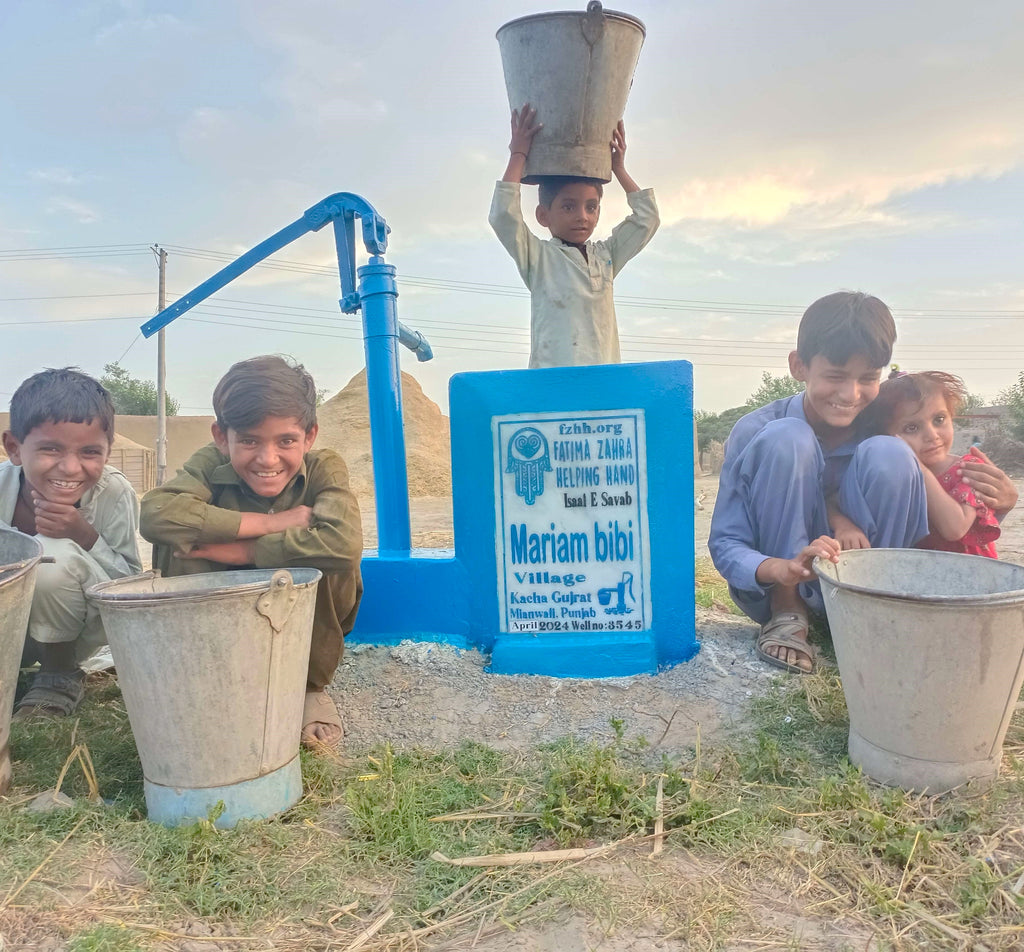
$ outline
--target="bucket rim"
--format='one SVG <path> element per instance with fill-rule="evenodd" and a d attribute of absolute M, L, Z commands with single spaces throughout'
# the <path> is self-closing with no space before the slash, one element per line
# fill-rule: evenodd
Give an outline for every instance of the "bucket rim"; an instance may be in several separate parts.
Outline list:
<path fill-rule="evenodd" d="M 508 28 L 530 21 L 560 18 L 581 18 L 587 15 L 587 11 L 552 11 L 526 15 L 507 22 L 497 29 L 495 36 L 500 41 L 500 35 Z M 606 18 L 622 21 L 638 27 L 641 33 L 642 38 L 646 39 L 646 26 L 639 18 L 633 15 L 619 11 L 607 9 L 602 9 L 602 15 Z"/>
<path fill-rule="evenodd" d="M 989 594 L 951 595 L 942 596 L 893 591 L 855 584 L 838 579 L 829 574 L 821 566 L 834 564 L 817 556 L 812 563 L 812 567 L 819 580 L 837 589 L 899 602 L 926 603 L 932 605 L 943 605 L 971 607 L 979 605 L 990 606 L 1001 606 L 1024 602 L 1024 588 Z M 978 559 L 979 556 L 935 550 L 923 550 L 891 547 L 878 549 L 856 550 L 863 552 L 929 551 L 929 555 L 949 559 Z M 1017 563 L 1001 562 L 1000 564 L 1024 568 Z"/>
<path fill-rule="evenodd" d="M 5 567 L 5 571 L 0 574 L 0 587 L 5 586 L 33 571 L 44 556 L 44 550 L 42 545 L 36 537 L 29 535 L 11 527 L 0 526 L 0 535 L 13 535 L 33 546 L 35 550 L 35 554 L 11 563 Z"/>
<path fill-rule="evenodd" d="M 127 582 L 161 578 L 155 572 L 147 572 L 94 584 L 85 592 L 88 598 L 105 606 L 151 603 L 158 604 L 171 601 L 216 599 L 269 591 L 275 573 L 282 569 L 256 569 L 243 571 L 269 573 L 266 577 L 246 582 L 216 587 L 154 592 L 117 592 L 113 590 Z M 291 575 L 294 588 L 305 588 L 319 582 L 324 574 L 318 569 L 307 567 L 283 568 Z M 237 575 L 237 572 L 198 573 L 194 578 L 215 575 Z M 315 574 L 300 581 L 295 578 L 294 572 Z M 189 576 L 177 576 L 174 578 L 186 578 Z"/>

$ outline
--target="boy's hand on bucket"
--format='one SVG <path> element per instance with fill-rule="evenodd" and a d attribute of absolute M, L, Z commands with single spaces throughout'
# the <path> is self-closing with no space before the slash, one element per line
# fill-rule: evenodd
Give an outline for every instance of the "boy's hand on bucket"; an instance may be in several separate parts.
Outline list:
<path fill-rule="evenodd" d="M 841 545 L 837 539 L 827 536 L 822 536 L 808 544 L 794 559 L 788 561 L 793 573 L 791 581 L 782 584 L 795 584 L 813 576 L 811 565 L 815 558 L 821 558 L 837 563 L 841 552 Z"/>
<path fill-rule="evenodd" d="M 626 141 L 623 121 L 620 118 L 612 135 L 610 143 L 611 159 L 611 167 L 613 175 L 626 193 L 632 193 L 640 190 L 639 186 L 626 171 L 625 164 Z"/>
<path fill-rule="evenodd" d="M 620 171 L 624 170 L 624 161 L 626 149 L 626 145 L 624 127 L 624 122 L 620 118 L 615 129 L 612 134 L 610 144 L 612 168 L 613 171 Z"/>
<path fill-rule="evenodd" d="M 521 181 L 534 136 L 543 128 L 543 124 L 536 123 L 536 110 L 526 102 L 521 109 L 511 111 L 511 137 L 509 145 L 510 154 L 507 166 L 502 178 L 504 182 L 517 183 Z"/>
<path fill-rule="evenodd" d="M 811 564 L 817 556 L 838 563 L 841 550 L 840 543 L 834 538 L 827 536 L 821 536 L 806 546 L 798 555 L 791 559 L 773 557 L 765 559 L 756 569 L 756 579 L 763 585 L 777 585 L 787 587 L 793 587 L 813 576 Z"/>
<path fill-rule="evenodd" d="M 543 128 L 543 123 L 536 123 L 536 109 L 526 102 L 520 110 L 513 110 L 511 116 L 511 137 L 509 145 L 511 155 L 521 154 L 524 159 L 528 156 L 534 136 Z"/>

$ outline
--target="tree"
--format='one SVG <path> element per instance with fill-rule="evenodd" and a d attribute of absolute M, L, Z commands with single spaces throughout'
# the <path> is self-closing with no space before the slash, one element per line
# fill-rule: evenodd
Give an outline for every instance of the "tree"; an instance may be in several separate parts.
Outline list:
<path fill-rule="evenodd" d="M 702 453 L 708 450 L 712 441 L 724 443 L 732 428 L 739 418 L 749 412 L 751 408 L 746 405 L 728 409 L 718 414 L 711 413 L 707 411 L 697 410 L 694 415 L 696 421 L 698 440 L 698 452 Z"/>
<path fill-rule="evenodd" d="M 986 400 L 982 395 L 968 392 L 963 405 L 961 409 L 961 413 L 968 413 L 973 410 L 982 407 L 986 405 Z"/>
<path fill-rule="evenodd" d="M 116 412 L 120 414 L 157 416 L 158 408 L 158 397 L 157 388 L 154 382 L 131 377 L 128 372 L 117 363 L 111 363 L 104 366 L 104 375 L 99 382 L 109 391 Z M 167 415 L 176 415 L 179 409 L 179 403 L 165 392 L 165 411 Z"/>
<path fill-rule="evenodd" d="M 728 409 L 717 414 L 697 409 L 694 413 L 698 437 L 698 453 L 707 451 L 712 441 L 724 442 L 737 420 L 752 410 L 778 399 L 802 392 L 804 385 L 788 375 L 775 376 L 766 370 L 762 375 L 761 384 L 748 398 L 744 405 Z"/>
<path fill-rule="evenodd" d="M 746 406 L 753 409 L 760 407 L 779 399 L 801 393 L 804 389 L 804 385 L 789 375 L 774 376 L 769 371 L 764 371 L 761 380 L 761 384 L 747 399 Z"/>
<path fill-rule="evenodd" d="M 1011 433 L 1015 439 L 1024 440 L 1024 372 L 1021 372 L 1013 385 L 998 394 L 996 400 L 998 405 L 1004 405 L 1008 407 L 1011 419 Z"/>

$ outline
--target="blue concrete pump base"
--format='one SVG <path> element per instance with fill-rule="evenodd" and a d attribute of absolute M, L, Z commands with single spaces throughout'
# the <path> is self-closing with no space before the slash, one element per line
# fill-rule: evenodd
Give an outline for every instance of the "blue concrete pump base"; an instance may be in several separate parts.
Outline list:
<path fill-rule="evenodd" d="M 453 506 L 456 559 L 466 567 L 466 586 L 458 589 L 459 601 L 468 607 L 468 642 L 491 654 L 490 672 L 501 674 L 529 674 L 589 678 L 650 674 L 692 658 L 699 651 L 694 614 L 692 366 L 686 360 L 456 374 L 450 381 Z M 588 535 L 589 547 L 568 550 L 568 557 L 550 558 L 538 542 L 539 557 L 526 557 L 525 541 L 510 543 L 507 550 L 509 526 L 519 519 L 520 539 L 540 539 L 541 531 L 562 532 L 558 507 L 567 512 L 573 491 L 557 481 L 574 463 L 602 471 L 590 488 L 603 490 L 607 464 L 592 446 L 602 419 L 614 419 L 634 428 L 629 461 L 640 475 L 629 486 L 629 509 L 593 510 L 593 536 L 580 524 L 571 530 L 574 540 Z M 562 574 L 569 565 L 575 592 L 585 589 L 599 562 L 613 562 L 597 552 L 598 521 L 611 527 L 617 512 L 636 521 L 636 534 L 650 560 L 636 559 L 637 598 L 647 599 L 641 627 L 622 625 L 613 632 L 608 620 L 617 616 L 595 590 L 580 603 L 586 613 L 577 632 L 547 624 L 564 600 L 553 599 L 548 573 Z M 524 606 L 548 612 L 534 632 L 512 628 L 505 595 L 510 564 L 514 564 L 524 591 L 535 585 L 543 597 Z M 517 485 L 510 453 L 511 437 L 501 437 L 501 426 L 511 432 L 520 424 L 536 443 L 527 447 L 523 470 L 535 474 Z M 504 514 L 507 500 L 513 500 L 519 513 L 511 523 Z M 544 517 L 530 515 L 552 497 L 556 501 Z M 583 502 L 587 508 L 602 495 L 594 491 Z M 525 578 L 535 571 L 546 578 L 537 582 Z"/>
<path fill-rule="evenodd" d="M 503 634 L 494 644 L 489 671 L 502 674 L 532 674 L 556 677 L 589 678 L 621 677 L 653 673 L 659 668 L 654 646 L 648 633 L 639 632 L 635 634 L 609 635 L 593 638 L 582 635 L 545 636 L 542 640 L 532 635 Z"/>
<path fill-rule="evenodd" d="M 297 756 L 287 764 L 269 773 L 254 779 L 221 786 L 201 788 L 173 788 L 145 780 L 144 789 L 149 821 L 170 827 L 184 825 L 207 819 L 218 804 L 223 803 L 223 809 L 214 824 L 217 828 L 231 829 L 241 820 L 268 818 L 294 805 L 303 796 L 300 760 Z"/>

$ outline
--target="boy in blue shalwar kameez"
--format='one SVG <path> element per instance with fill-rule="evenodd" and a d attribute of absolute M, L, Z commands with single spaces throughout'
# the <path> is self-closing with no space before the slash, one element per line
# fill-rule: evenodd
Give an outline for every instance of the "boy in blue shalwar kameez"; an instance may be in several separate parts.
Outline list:
<path fill-rule="evenodd" d="M 810 566 L 815 556 L 837 560 L 841 549 L 876 547 L 909 547 L 928 534 L 925 488 L 917 460 L 904 442 L 892 436 L 862 437 L 856 425 L 859 413 L 877 396 L 882 371 L 889 363 L 896 332 L 891 312 L 881 300 L 861 293 L 838 292 L 815 301 L 802 316 L 796 350 L 789 354 L 791 376 L 805 384 L 804 392 L 755 409 L 737 422 L 728 439 L 708 545 L 716 567 L 728 582 L 733 600 L 750 617 L 761 624 L 756 653 L 767 662 L 797 673 L 813 671 L 815 655 L 807 640 L 807 609 L 823 612 L 821 593 Z"/>

